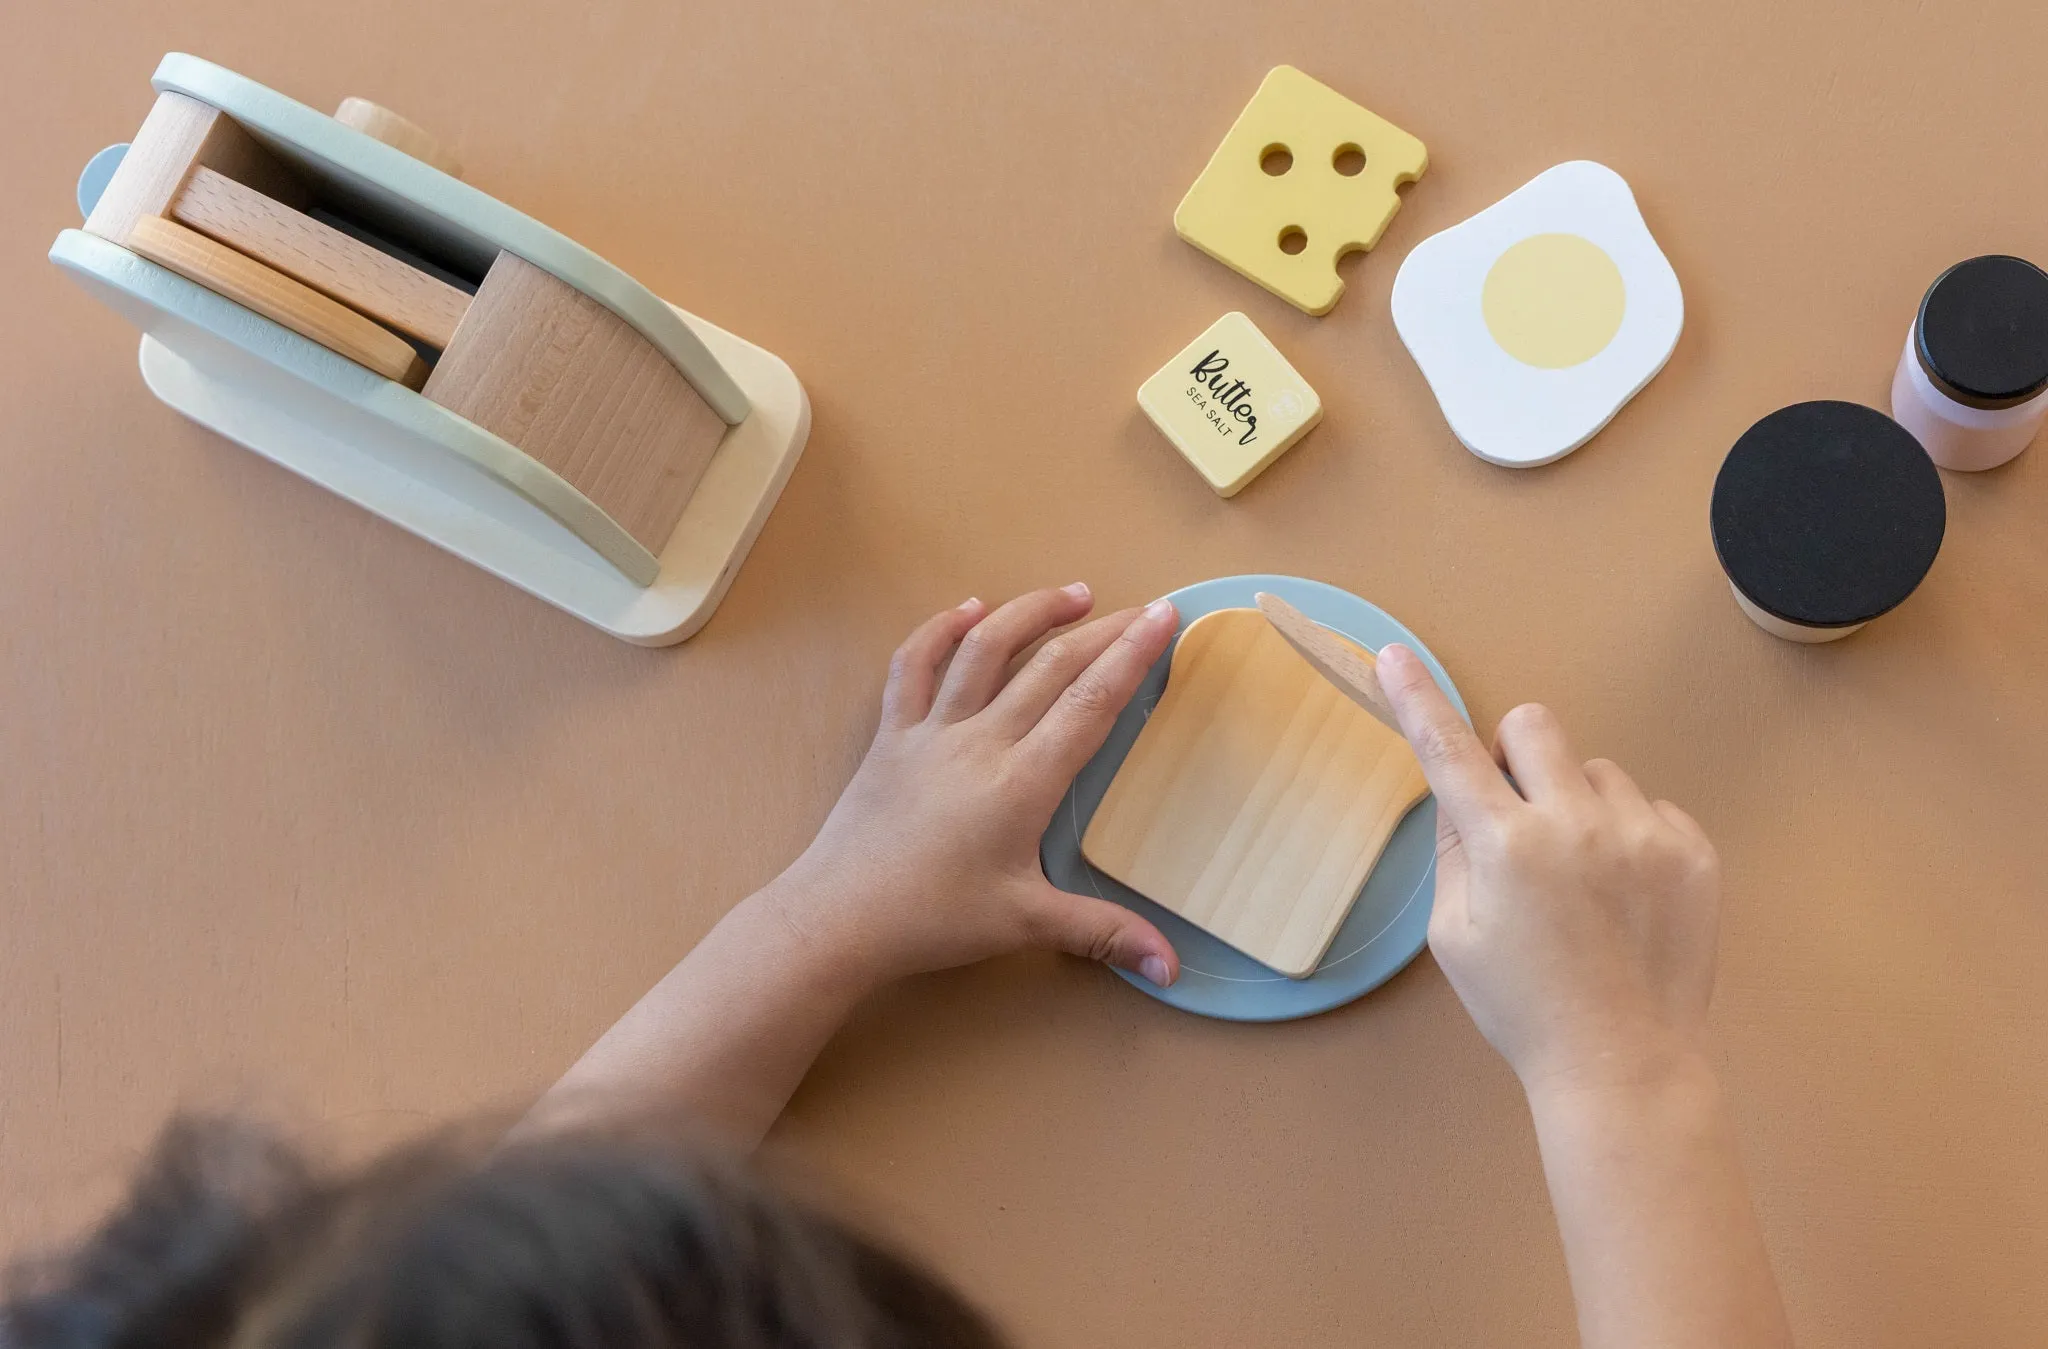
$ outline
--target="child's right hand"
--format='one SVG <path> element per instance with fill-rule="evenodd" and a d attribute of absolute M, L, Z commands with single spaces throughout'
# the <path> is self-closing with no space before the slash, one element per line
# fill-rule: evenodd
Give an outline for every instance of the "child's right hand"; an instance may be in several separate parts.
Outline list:
<path fill-rule="evenodd" d="M 1712 845 L 1689 815 L 1667 801 L 1650 801 L 1620 767 L 1605 759 L 1578 761 L 1554 715 L 1537 704 L 1519 706 L 1503 717 L 1490 755 L 1411 651 L 1392 644 L 1378 653 L 1379 678 L 1438 800 L 1438 876 L 1429 936 L 1432 952 L 1483 1034 L 1504 1055 L 1527 1089 L 1629 1086 L 1699 1052 L 1714 975 L 1719 899 L 1718 862 Z"/>
<path fill-rule="evenodd" d="M 1100 960 L 1164 986 L 1177 977 L 1178 959 L 1166 937 L 1140 914 L 1105 899 L 1060 891 L 1046 879 L 1039 842 L 1074 777 L 1101 747 L 1114 723 L 1178 629 L 1176 609 L 1164 599 L 1080 623 L 1044 643 L 1018 667 L 1017 658 L 1049 634 L 1088 615 L 1094 602 L 1087 585 L 1027 593 L 991 611 L 977 599 L 934 616 L 905 639 L 892 663 L 876 740 L 806 854 L 770 889 L 792 927 L 810 935 L 838 968 L 859 971 L 875 984 L 1025 949 L 1052 948 Z"/>

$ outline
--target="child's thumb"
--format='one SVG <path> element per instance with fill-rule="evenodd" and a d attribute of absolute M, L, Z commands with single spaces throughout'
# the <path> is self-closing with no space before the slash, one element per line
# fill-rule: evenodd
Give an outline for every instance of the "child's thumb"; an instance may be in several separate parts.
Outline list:
<path fill-rule="evenodd" d="M 1110 901 L 1072 894 L 1046 884 L 1037 899 L 1032 925 L 1035 943 L 1136 973 L 1159 987 L 1169 986 L 1179 975 L 1179 960 L 1171 944 L 1154 925 L 1136 913 Z"/>

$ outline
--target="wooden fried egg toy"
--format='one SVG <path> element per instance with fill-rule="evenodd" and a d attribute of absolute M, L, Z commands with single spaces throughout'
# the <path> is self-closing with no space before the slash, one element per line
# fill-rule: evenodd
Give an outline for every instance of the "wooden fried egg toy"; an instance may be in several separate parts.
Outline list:
<path fill-rule="evenodd" d="M 1587 160 L 1554 166 L 1490 207 L 1419 244 L 1404 260 L 1393 286 L 1392 311 L 1396 329 L 1425 376 L 1455 435 L 1474 455 L 1503 466 L 1524 467 L 1553 462 L 1588 441 L 1664 366 L 1683 326 L 1683 300 L 1677 276 L 1648 229 L 1627 183 L 1611 169 Z"/>

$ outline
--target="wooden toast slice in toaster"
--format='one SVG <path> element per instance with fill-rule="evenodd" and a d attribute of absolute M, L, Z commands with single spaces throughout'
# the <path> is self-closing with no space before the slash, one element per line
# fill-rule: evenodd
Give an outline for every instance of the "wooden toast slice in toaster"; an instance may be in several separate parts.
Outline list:
<path fill-rule="evenodd" d="M 134 253 L 185 277 L 381 375 L 417 390 L 427 379 L 427 366 L 415 350 L 402 338 L 352 310 L 289 277 L 199 233 L 163 218 L 143 216 L 132 223 L 127 244 Z"/>
<path fill-rule="evenodd" d="M 471 301 L 467 292 L 204 165 L 195 167 L 167 211 L 168 217 L 300 282 L 386 326 L 438 350 L 447 347 Z"/>

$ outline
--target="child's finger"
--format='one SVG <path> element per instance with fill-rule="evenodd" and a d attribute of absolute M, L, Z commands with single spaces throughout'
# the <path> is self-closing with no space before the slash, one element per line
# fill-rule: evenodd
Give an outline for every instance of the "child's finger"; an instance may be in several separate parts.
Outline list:
<path fill-rule="evenodd" d="M 1685 811 L 1670 801 L 1659 799 L 1652 804 L 1652 808 L 1671 826 L 1694 841 L 1711 847 L 1711 843 L 1702 827 Z"/>
<path fill-rule="evenodd" d="M 1647 812 L 1651 808 L 1648 799 L 1631 777 L 1616 762 L 1603 758 L 1595 758 L 1582 765 L 1582 772 L 1594 791 L 1610 804 L 1627 812 Z"/>
<path fill-rule="evenodd" d="M 971 598 L 956 607 L 933 616 L 913 630 L 893 654 L 883 696 L 883 717 L 885 725 L 908 726 L 920 721 L 930 712 L 938 679 L 938 667 L 966 633 L 985 615 L 987 606 L 977 598 Z"/>
<path fill-rule="evenodd" d="M 1020 743 L 1026 751 L 1040 758 L 1047 774 L 1062 787 L 1101 747 L 1116 720 L 1152 666 L 1164 652 L 1178 627 L 1178 614 L 1169 600 L 1155 600 L 1127 624 L 1117 638 L 1061 692 L 1052 707 Z"/>
<path fill-rule="evenodd" d="M 1511 774 L 1525 797 L 1533 803 L 1546 797 L 1589 798 L 1596 794 L 1557 717 L 1541 704 L 1529 703 L 1512 708 L 1501 720 L 1495 736 Z"/>
<path fill-rule="evenodd" d="M 944 722 L 962 721 L 987 707 L 1003 684 L 1009 666 L 1020 652 L 1054 629 L 1084 617 L 1092 606 L 1092 597 L 1086 584 L 1077 582 L 1063 588 L 1034 591 L 1007 602 L 967 632 L 934 700 L 933 713 Z"/>
<path fill-rule="evenodd" d="M 1389 644 L 1378 651 L 1376 663 L 1379 680 L 1439 804 L 1453 826 L 1461 830 L 1474 828 L 1485 815 L 1506 811 L 1521 803 L 1496 763 L 1414 653 L 1402 644 Z"/>
<path fill-rule="evenodd" d="M 1469 921 L 1467 905 L 1469 860 L 1449 813 L 1438 803 L 1437 818 L 1434 896 L 1431 918 L 1428 927 L 1428 939 L 1433 949 L 1464 938 Z"/>
<path fill-rule="evenodd" d="M 1160 987 L 1170 986 L 1179 976 L 1180 966 L 1176 951 L 1157 927 L 1136 913 L 1110 901 L 1062 892 L 1048 884 L 1030 904 L 1025 926 L 1034 945 L 1057 950 L 1131 971 Z"/>
<path fill-rule="evenodd" d="M 1048 640 L 999 692 L 982 717 L 1012 740 L 1021 740 L 1041 720 L 1075 679 L 1104 652 L 1142 611 L 1133 608 L 1097 618 Z"/>

